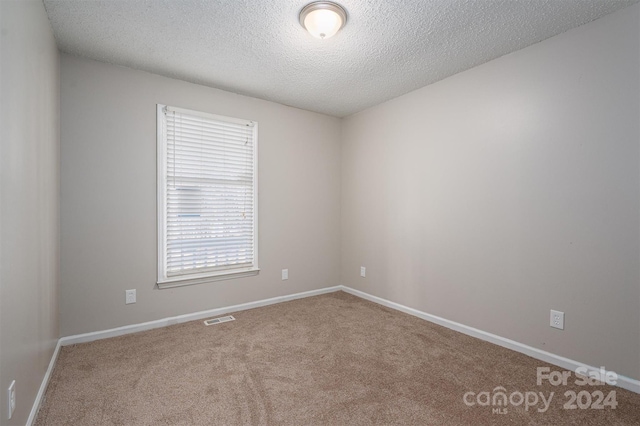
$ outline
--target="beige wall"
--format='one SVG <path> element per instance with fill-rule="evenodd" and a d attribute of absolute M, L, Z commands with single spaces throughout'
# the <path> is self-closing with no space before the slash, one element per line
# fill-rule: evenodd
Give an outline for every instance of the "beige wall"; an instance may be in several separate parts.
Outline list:
<path fill-rule="evenodd" d="M 0 51 L 0 258 L 0 425 L 24 425 L 52 355 L 58 334 L 59 180 L 59 57 L 42 1 L 0 1 L 1 46 Z M 11 420 L 7 420 L 7 389 L 12 380 L 16 380 L 16 410 Z"/>
<path fill-rule="evenodd" d="M 344 120 L 342 132 L 342 251 L 341 284 L 563 356 L 640 379 L 640 297 L 639 228 L 640 6 L 636 5 L 609 16 L 359 113 Z M 549 309 L 566 312 L 564 332 L 549 327 Z M 367 278 L 359 278 L 359 266 L 367 266 Z"/>
<path fill-rule="evenodd" d="M 338 285 L 339 259 L 340 121 L 335 118 L 130 69 L 63 55 L 61 63 L 61 258 L 60 327 L 62 336 L 105 329 L 240 303 Z M 259 244 L 261 272 L 258 276 L 162 290 L 155 289 L 157 256 L 156 239 L 156 107 L 158 103 L 258 121 L 259 125 Z M 136 288 L 138 303 L 125 306 L 125 290 Z M 282 268 L 289 268 L 289 280 L 281 281 Z"/>

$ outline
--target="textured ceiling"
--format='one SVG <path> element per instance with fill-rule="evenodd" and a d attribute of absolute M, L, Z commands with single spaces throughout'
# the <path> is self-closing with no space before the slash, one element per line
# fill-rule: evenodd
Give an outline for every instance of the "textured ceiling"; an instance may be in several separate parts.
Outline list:
<path fill-rule="evenodd" d="M 333 38 L 326 40 L 314 39 L 298 23 L 298 13 L 309 0 L 44 0 L 58 45 L 63 52 L 130 67 L 340 117 L 348 115 L 540 41 L 639 1 L 629 0 L 339 0 L 349 14 L 347 25 Z"/>

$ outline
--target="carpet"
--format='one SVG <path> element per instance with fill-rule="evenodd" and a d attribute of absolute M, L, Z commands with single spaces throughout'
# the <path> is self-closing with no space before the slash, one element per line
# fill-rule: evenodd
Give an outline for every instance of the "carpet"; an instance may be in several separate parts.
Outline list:
<path fill-rule="evenodd" d="M 198 321 L 62 348 L 35 425 L 383 425 L 474 425 L 513 424 L 640 425 L 640 395 L 607 385 L 578 386 L 572 371 L 567 383 L 554 386 L 546 379 L 537 385 L 537 367 L 548 368 L 547 374 L 558 379 L 562 369 L 515 352 L 341 292 L 337 292 L 234 313 L 235 321 L 209 326 Z M 577 396 L 572 405 L 572 391 Z"/>

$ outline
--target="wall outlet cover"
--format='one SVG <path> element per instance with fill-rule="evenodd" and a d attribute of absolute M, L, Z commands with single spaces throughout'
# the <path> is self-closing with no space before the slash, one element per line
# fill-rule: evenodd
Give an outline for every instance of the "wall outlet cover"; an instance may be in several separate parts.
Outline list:
<path fill-rule="evenodd" d="M 288 278 L 288 269 L 282 269 L 282 280 L 287 280 Z"/>
<path fill-rule="evenodd" d="M 361 265 L 360 272 L 360 276 L 362 277 L 366 277 L 366 267 L 362 266 Z"/>
<path fill-rule="evenodd" d="M 552 310 L 550 312 L 550 326 L 554 328 L 556 328 L 562 330 L 564 329 L 564 312 Z"/>
<path fill-rule="evenodd" d="M 7 404 L 8 402 L 7 411 L 7 418 L 11 420 L 16 404 L 16 403 L 15 380 L 13 380 L 8 388 L 7 393 Z"/>
<path fill-rule="evenodd" d="M 132 304 L 136 303 L 136 290 L 134 289 L 130 289 L 132 290 L 126 290 L 126 295 L 125 304 Z"/>

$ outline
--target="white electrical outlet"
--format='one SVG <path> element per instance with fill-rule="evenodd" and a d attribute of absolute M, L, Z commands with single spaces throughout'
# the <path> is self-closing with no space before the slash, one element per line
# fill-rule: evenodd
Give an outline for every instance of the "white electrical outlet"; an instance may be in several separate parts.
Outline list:
<path fill-rule="evenodd" d="M 10 385 L 7 391 L 8 405 L 8 412 L 7 410 L 8 415 L 7 419 L 11 419 L 12 416 L 16 406 L 15 380 L 13 380 Z"/>
<path fill-rule="evenodd" d="M 564 312 L 552 310 L 550 312 L 550 325 L 551 327 L 563 330 L 564 328 Z"/>
<path fill-rule="evenodd" d="M 282 280 L 288 280 L 288 269 L 282 269 Z"/>
<path fill-rule="evenodd" d="M 361 265 L 360 272 L 360 276 L 362 277 L 366 277 L 366 267 L 362 266 Z"/>
<path fill-rule="evenodd" d="M 130 290 L 126 290 L 126 295 L 125 304 L 132 304 L 136 303 L 136 289 L 132 289 Z"/>

